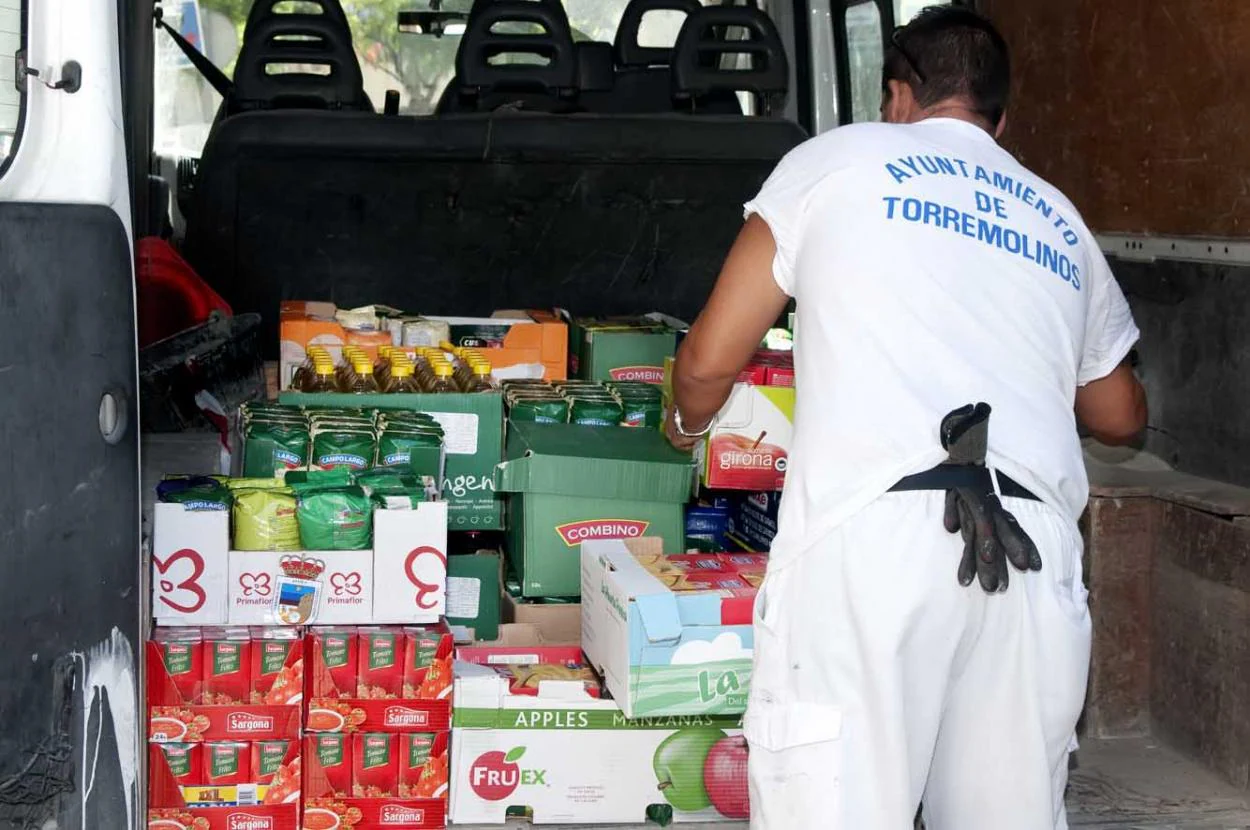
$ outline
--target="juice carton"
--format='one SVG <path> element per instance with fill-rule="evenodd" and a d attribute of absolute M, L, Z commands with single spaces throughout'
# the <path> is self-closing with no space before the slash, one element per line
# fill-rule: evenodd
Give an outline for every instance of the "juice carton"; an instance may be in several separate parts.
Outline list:
<path fill-rule="evenodd" d="M 399 736 L 395 734 L 366 732 L 354 735 L 352 796 L 369 798 L 392 797 L 398 794 L 399 772 Z"/>
<path fill-rule="evenodd" d="M 448 789 L 448 770 L 447 733 L 436 734 L 428 733 L 409 733 L 398 736 L 400 740 L 399 796 L 405 798 L 440 798 L 446 796 Z"/>
<path fill-rule="evenodd" d="M 165 668 L 186 705 L 200 703 L 204 673 L 204 646 L 200 630 L 195 628 L 182 629 L 178 628 L 157 628 L 153 634 L 153 639 L 159 646 Z"/>
<path fill-rule="evenodd" d="M 279 705 L 295 704 L 302 700 L 303 688 L 303 660 L 298 659 L 287 667 L 288 658 L 293 649 L 301 645 L 297 629 L 279 628 L 253 628 L 252 633 L 251 653 L 250 700 L 252 704 Z"/>
<path fill-rule="evenodd" d="M 405 638 L 401 628 L 370 628 L 361 630 L 358 647 L 358 667 L 356 697 L 366 699 L 398 699 L 403 691 Z"/>
<path fill-rule="evenodd" d="M 208 705 L 239 704 L 249 702 L 251 695 L 251 685 L 250 634 L 248 628 L 218 628 L 204 630 L 204 703 Z"/>
<path fill-rule="evenodd" d="M 204 769 L 202 759 L 202 745 L 195 743 L 163 743 L 155 745 L 160 747 L 175 783 L 180 786 L 195 786 L 201 784 L 203 780 Z"/>
<path fill-rule="evenodd" d="M 325 773 L 327 784 L 331 788 L 333 797 L 340 798 L 349 796 L 352 788 L 352 773 L 353 769 L 351 737 L 341 733 L 324 733 L 307 736 L 305 744 L 308 756 L 316 758 Z"/>
<path fill-rule="evenodd" d="M 320 658 L 328 672 L 333 688 L 322 688 L 320 683 L 315 683 L 312 695 L 316 697 L 349 698 L 356 696 L 357 686 L 358 654 L 358 640 L 356 628 L 322 628 L 313 630 L 315 648 L 319 650 Z"/>
<path fill-rule="evenodd" d="M 213 742 L 204 744 L 205 760 L 204 784 L 213 787 L 238 785 L 251 783 L 251 746 L 249 742 Z"/>
<path fill-rule="evenodd" d="M 403 699 L 415 699 L 423 697 L 420 692 L 431 667 L 435 661 L 442 638 L 442 631 L 436 628 L 416 627 L 404 627 L 405 651 L 402 690 Z"/>

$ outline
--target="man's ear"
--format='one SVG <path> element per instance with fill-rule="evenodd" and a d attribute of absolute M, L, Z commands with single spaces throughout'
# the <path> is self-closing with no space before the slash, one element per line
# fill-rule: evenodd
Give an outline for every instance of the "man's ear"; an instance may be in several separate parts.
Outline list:
<path fill-rule="evenodd" d="M 888 123 L 900 124 L 912 122 L 916 106 L 914 93 L 910 85 L 904 81 L 896 79 L 887 80 L 888 93 L 883 108 L 883 120 Z"/>
<path fill-rule="evenodd" d="M 994 129 L 994 137 L 996 140 L 1001 138 L 1001 137 L 1005 131 L 1007 124 L 1007 115 L 1004 111 L 998 122 Z"/>

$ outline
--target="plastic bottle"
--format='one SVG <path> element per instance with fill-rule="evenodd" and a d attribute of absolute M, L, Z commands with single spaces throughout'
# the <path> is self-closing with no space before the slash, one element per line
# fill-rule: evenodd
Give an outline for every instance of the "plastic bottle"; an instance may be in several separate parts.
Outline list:
<path fill-rule="evenodd" d="M 486 392 L 495 391 L 496 387 L 492 378 L 492 368 L 490 364 L 481 360 L 472 363 L 472 376 L 468 386 L 465 391 L 470 392 Z"/>
<path fill-rule="evenodd" d="M 335 365 L 328 357 L 316 361 L 306 383 L 303 391 L 313 393 L 337 392 L 339 388 L 336 377 Z"/>
<path fill-rule="evenodd" d="M 358 357 L 352 365 L 354 376 L 347 391 L 356 394 L 376 393 L 380 391 L 376 380 L 373 374 L 373 365 L 367 357 Z"/>
<path fill-rule="evenodd" d="M 433 365 L 434 381 L 428 390 L 429 392 L 436 393 L 459 392 L 460 390 L 454 380 L 454 369 L 448 361 L 441 361 Z"/>
<path fill-rule="evenodd" d="M 374 363 L 374 376 L 380 388 L 385 389 L 389 381 L 389 376 L 392 356 L 396 354 L 402 355 L 402 352 L 389 345 L 382 345 L 378 347 L 378 358 Z"/>
<path fill-rule="evenodd" d="M 404 393 L 418 393 L 422 391 L 422 387 L 414 376 L 413 365 L 406 360 L 397 361 L 392 365 L 390 379 L 386 391 L 393 394 Z"/>

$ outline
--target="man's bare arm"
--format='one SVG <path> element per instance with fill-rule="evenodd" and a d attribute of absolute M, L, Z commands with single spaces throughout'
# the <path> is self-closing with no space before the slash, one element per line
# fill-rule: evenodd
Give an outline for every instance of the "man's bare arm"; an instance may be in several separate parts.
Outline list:
<path fill-rule="evenodd" d="M 724 404 L 738 375 L 754 353 L 767 332 L 783 311 L 789 299 L 772 278 L 772 269 L 777 247 L 767 223 L 757 216 L 751 216 L 745 224 L 728 256 L 707 304 L 693 324 L 677 354 L 674 371 L 674 400 L 687 431 L 696 431 L 706 426 Z M 687 449 L 694 441 L 681 439 L 672 428 L 671 419 L 667 432 L 675 445 Z"/>
<path fill-rule="evenodd" d="M 1077 389 L 1075 401 L 1075 409 L 1078 420 L 1097 440 L 1109 445 L 1120 445 L 1132 443 L 1146 427 L 1148 411 L 1145 392 L 1127 362 L 1117 367 L 1111 374 Z"/>

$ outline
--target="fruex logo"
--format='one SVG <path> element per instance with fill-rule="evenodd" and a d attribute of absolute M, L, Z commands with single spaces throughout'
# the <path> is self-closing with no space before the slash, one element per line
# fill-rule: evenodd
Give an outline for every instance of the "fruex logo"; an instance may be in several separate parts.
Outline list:
<path fill-rule="evenodd" d="M 557 526 L 555 529 L 567 546 L 572 547 L 588 540 L 601 539 L 622 539 L 642 537 L 649 526 L 649 522 L 623 519 L 592 519 Z"/>
<path fill-rule="evenodd" d="M 244 813 L 235 813 L 228 816 L 226 826 L 228 830 L 274 830 L 275 826 L 274 819 L 268 816 L 260 816 Z"/>
<path fill-rule="evenodd" d="M 489 801 L 500 801 L 512 795 L 519 786 L 548 786 L 545 779 L 547 770 L 525 769 L 520 768 L 517 763 L 525 753 L 525 747 L 517 746 L 507 752 L 493 751 L 484 753 L 472 763 L 469 773 L 469 782 L 472 789 L 479 798 Z"/>

